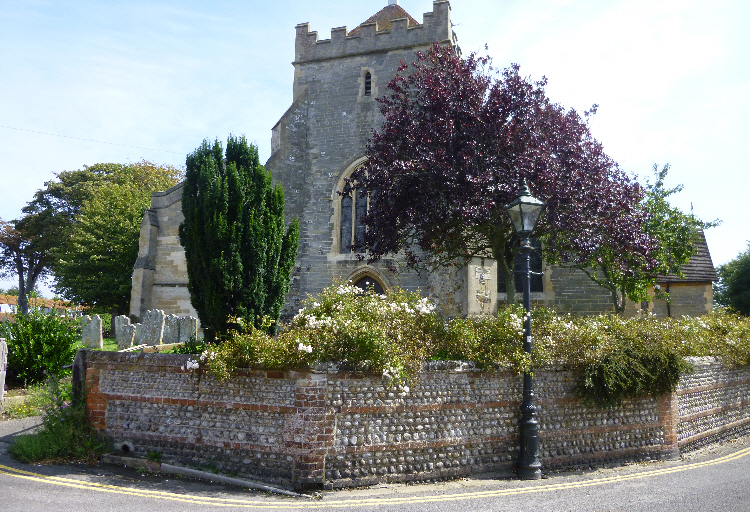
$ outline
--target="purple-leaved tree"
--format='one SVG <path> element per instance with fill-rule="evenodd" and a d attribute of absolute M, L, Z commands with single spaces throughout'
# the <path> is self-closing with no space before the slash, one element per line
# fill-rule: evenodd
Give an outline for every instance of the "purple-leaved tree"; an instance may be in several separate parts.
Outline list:
<path fill-rule="evenodd" d="M 657 242 L 641 229 L 646 214 L 639 206 L 645 190 L 617 166 L 591 134 L 586 119 L 596 108 L 582 116 L 550 101 L 545 94 L 546 79 L 535 82 L 521 76 L 517 64 L 497 73 L 489 58 L 473 54 L 461 59 L 451 47 L 435 45 L 426 53 L 419 53 L 415 64 L 402 64 L 395 78 L 388 83 L 386 96 L 379 99 L 385 124 L 374 132 L 368 148 L 369 161 L 350 178 L 343 193 L 370 194 L 370 211 L 361 219 L 366 228 L 363 244 L 368 258 L 374 261 L 387 254 L 404 251 L 409 266 L 459 264 L 476 255 L 495 258 L 504 275 L 510 303 L 514 301 L 515 286 L 512 269 L 520 243 L 503 208 L 518 195 L 521 176 L 526 178 L 533 194 L 549 205 L 534 235 L 543 240 L 543 255 L 546 261 L 581 267 L 593 263 L 604 248 L 611 257 L 609 263 L 625 273 L 635 258 L 641 269 L 655 268 L 656 262 L 651 255 Z"/>

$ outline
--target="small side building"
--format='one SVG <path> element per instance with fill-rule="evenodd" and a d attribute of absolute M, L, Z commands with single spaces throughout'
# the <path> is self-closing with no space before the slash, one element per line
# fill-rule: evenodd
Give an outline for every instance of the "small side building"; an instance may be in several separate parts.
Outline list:
<path fill-rule="evenodd" d="M 713 310 L 713 283 L 719 280 L 708 248 L 704 233 L 700 231 L 696 242 L 696 253 L 682 269 L 683 277 L 670 275 L 659 276 L 657 281 L 661 291 L 667 293 L 670 298 L 669 302 L 662 299 L 654 299 L 645 306 L 653 315 L 665 317 L 697 316 Z"/>

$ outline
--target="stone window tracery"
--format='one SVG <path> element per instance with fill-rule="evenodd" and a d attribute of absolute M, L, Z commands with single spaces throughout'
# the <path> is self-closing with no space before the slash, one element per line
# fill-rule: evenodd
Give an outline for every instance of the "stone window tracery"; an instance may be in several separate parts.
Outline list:
<path fill-rule="evenodd" d="M 341 253 L 346 253 L 357 252 L 364 242 L 364 236 L 366 228 L 362 221 L 362 219 L 374 202 L 372 197 L 368 194 L 363 197 L 360 193 L 360 189 L 357 188 L 347 195 L 342 196 L 340 206 L 340 231 L 339 236 L 340 242 L 339 247 Z"/>

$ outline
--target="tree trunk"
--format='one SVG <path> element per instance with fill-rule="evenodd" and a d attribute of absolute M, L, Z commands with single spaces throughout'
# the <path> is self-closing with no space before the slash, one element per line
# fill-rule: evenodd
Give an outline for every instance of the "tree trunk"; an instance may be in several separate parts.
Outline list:
<path fill-rule="evenodd" d="M 514 269 L 515 257 L 510 265 L 502 253 L 498 254 L 493 250 L 493 256 L 497 262 L 499 270 L 503 272 L 505 280 L 507 299 L 508 306 L 516 304 L 515 291 L 515 278 Z"/>
<path fill-rule="evenodd" d="M 614 309 L 615 313 L 621 316 L 624 316 L 626 303 L 626 294 L 624 288 L 621 290 L 615 288 L 610 290 L 613 302 Z"/>
<path fill-rule="evenodd" d="M 18 307 L 20 314 L 26 316 L 29 312 L 29 299 L 31 292 L 35 289 L 36 283 L 43 268 L 40 263 L 35 263 L 29 264 L 29 267 L 24 274 L 24 267 L 22 258 L 19 255 L 16 260 L 16 266 L 17 270 L 19 295 L 18 300 Z"/>

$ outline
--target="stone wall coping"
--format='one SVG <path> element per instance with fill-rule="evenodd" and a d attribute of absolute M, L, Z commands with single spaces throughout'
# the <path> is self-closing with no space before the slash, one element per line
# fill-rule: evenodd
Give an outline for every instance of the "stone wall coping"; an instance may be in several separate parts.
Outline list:
<path fill-rule="evenodd" d="M 198 355 L 126 352 L 90 351 L 88 361 L 93 364 L 136 364 L 146 366 L 180 367 L 185 365 L 188 359 L 199 359 Z M 261 367 L 239 369 L 240 374 L 248 374 L 256 372 L 268 373 L 270 377 L 281 378 L 279 377 L 294 378 L 298 375 L 315 374 L 337 375 L 342 378 L 382 377 L 379 373 L 359 370 L 336 363 L 322 363 L 310 368 L 303 368 L 283 370 L 271 370 Z M 442 361 L 426 361 L 421 373 L 426 374 L 455 373 L 480 374 L 478 373 L 505 374 L 511 371 L 502 367 L 495 370 L 481 370 L 477 368 L 475 363 L 467 361 Z M 554 368 L 540 368 L 536 371 L 544 371 L 566 373 L 567 371 Z"/>
<path fill-rule="evenodd" d="M 121 352 L 111 352 L 94 350 L 89 352 L 88 361 L 93 364 L 120 364 L 131 365 L 135 364 L 150 367 L 169 367 L 179 368 L 185 366 L 188 359 L 199 359 L 197 355 L 155 353 Z M 302 378 L 312 374 L 327 374 L 341 379 L 378 378 L 382 377 L 379 373 L 360 370 L 335 363 L 321 363 L 309 368 L 302 368 L 282 370 L 272 370 L 260 367 L 238 369 L 238 375 L 245 376 L 256 374 L 262 374 L 269 378 L 285 378 L 289 379 Z M 420 373 L 426 377 L 431 374 L 479 374 L 483 373 L 500 375 L 514 372 L 506 368 L 498 368 L 494 370 L 480 370 L 475 363 L 468 361 L 456 361 L 441 360 L 437 361 L 426 361 Z M 720 357 L 689 357 L 684 359 L 690 363 L 698 370 L 702 368 L 719 367 L 723 365 Z M 548 366 L 534 369 L 538 372 L 565 374 L 569 374 L 571 370 Z M 205 371 L 202 363 L 197 372 Z"/>
<path fill-rule="evenodd" d="M 705 366 L 709 366 L 722 365 L 722 359 L 719 357 L 715 357 L 709 356 L 707 357 L 686 357 L 685 360 L 691 364 L 696 367 Z"/>

